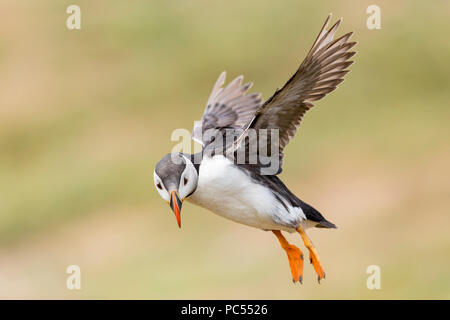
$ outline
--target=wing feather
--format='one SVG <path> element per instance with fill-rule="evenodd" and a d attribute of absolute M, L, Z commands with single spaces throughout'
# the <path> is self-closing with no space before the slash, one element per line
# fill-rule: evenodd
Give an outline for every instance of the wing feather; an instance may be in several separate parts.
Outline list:
<path fill-rule="evenodd" d="M 222 72 L 216 82 L 209 97 L 201 122 L 197 122 L 194 126 L 192 134 L 192 139 L 205 145 L 206 142 L 202 138 L 205 131 L 210 129 L 235 128 L 242 128 L 254 117 L 256 110 L 260 107 L 262 102 L 259 93 L 254 93 L 246 95 L 247 91 L 252 87 L 252 83 L 242 84 L 243 77 L 242 75 L 236 78 L 223 88 L 227 72 Z"/>
<path fill-rule="evenodd" d="M 343 19 L 339 20 L 327 31 L 328 24 L 331 18 L 331 13 L 327 18 L 319 34 L 307 55 L 296 72 L 281 89 L 277 90 L 257 111 L 254 118 L 247 124 L 246 128 L 261 129 L 279 129 L 279 153 L 282 158 L 284 148 L 295 135 L 299 127 L 304 114 L 313 106 L 312 102 L 320 99 L 334 90 L 344 80 L 344 76 L 349 72 L 348 67 L 354 62 L 349 60 L 356 53 L 349 50 L 355 46 L 357 42 L 349 42 L 352 31 L 334 40 L 335 34 Z M 237 147 L 244 139 L 245 131 L 236 143 Z"/>

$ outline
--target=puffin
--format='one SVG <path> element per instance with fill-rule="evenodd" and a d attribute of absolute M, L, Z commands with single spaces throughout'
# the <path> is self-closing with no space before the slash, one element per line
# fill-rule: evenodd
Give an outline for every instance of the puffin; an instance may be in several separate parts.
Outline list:
<path fill-rule="evenodd" d="M 317 275 L 318 282 L 325 278 L 325 272 L 316 249 L 306 232 L 310 228 L 334 229 L 336 225 L 329 221 L 316 209 L 296 196 L 279 178 L 282 168 L 285 147 L 295 135 L 306 112 L 313 107 L 313 103 L 336 89 L 349 71 L 348 67 L 354 62 L 350 60 L 356 52 L 350 50 L 358 43 L 350 41 L 353 32 L 347 33 L 334 40 L 334 36 L 343 19 L 341 18 L 328 29 L 331 13 L 327 18 L 311 48 L 297 70 L 285 84 L 263 103 L 259 93 L 246 94 L 253 83 L 242 84 L 243 76 L 238 77 L 224 87 L 226 72 L 221 73 L 213 88 L 200 121 L 195 122 L 191 137 L 202 145 L 202 151 L 198 153 L 171 152 L 163 157 L 156 165 L 154 171 L 154 184 L 159 195 L 167 202 L 174 213 L 179 227 L 181 228 L 181 208 L 185 200 L 235 222 L 273 233 L 287 256 L 293 282 L 302 283 L 304 255 L 300 249 L 287 241 L 282 232 L 298 233 L 309 254 L 309 260 Z"/>

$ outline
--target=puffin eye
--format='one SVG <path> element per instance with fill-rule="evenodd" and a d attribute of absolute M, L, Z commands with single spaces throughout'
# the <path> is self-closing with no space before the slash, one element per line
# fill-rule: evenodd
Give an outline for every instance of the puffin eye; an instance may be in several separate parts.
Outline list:
<path fill-rule="evenodd" d="M 184 178 L 184 185 L 186 185 L 188 181 L 188 180 L 185 176 Z"/>
<path fill-rule="evenodd" d="M 159 183 L 156 185 L 158 189 L 162 189 L 162 187 L 160 183 Z"/>

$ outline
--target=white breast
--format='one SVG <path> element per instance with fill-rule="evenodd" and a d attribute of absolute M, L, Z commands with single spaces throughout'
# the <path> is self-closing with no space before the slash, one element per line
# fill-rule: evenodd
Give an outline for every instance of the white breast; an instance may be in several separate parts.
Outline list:
<path fill-rule="evenodd" d="M 223 156 L 218 155 L 211 158 L 206 156 L 200 164 L 198 186 L 194 194 L 186 199 L 219 215 L 239 223 L 266 230 L 282 230 L 290 232 L 295 231 L 295 228 L 305 217 L 300 208 L 285 207 L 278 201 L 270 190 L 262 185 L 254 182 L 250 178 L 246 173 L 238 168 L 229 160 Z"/>

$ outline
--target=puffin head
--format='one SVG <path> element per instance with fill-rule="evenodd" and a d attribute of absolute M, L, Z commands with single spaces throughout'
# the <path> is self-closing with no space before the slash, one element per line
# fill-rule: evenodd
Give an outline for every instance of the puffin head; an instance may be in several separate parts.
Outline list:
<path fill-rule="evenodd" d="M 191 160 L 181 153 L 171 153 L 163 157 L 157 164 L 154 171 L 154 183 L 157 190 L 160 195 L 170 206 L 176 217 L 178 225 L 181 229 L 181 218 L 180 214 L 183 201 L 189 196 L 194 193 L 197 187 L 198 179 L 198 174 Z"/>

